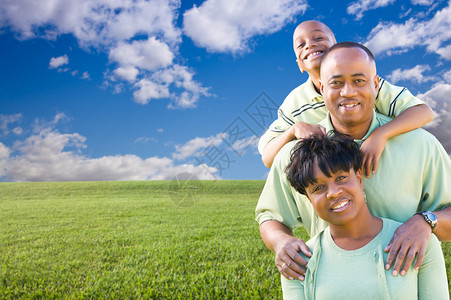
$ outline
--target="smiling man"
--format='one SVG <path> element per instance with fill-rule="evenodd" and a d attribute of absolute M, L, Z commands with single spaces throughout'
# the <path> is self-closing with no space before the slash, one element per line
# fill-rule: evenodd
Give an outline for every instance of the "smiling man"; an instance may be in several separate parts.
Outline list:
<path fill-rule="evenodd" d="M 396 231 L 388 248 L 389 253 L 386 263 L 389 268 L 394 261 L 393 276 L 398 275 L 398 269 L 403 276 L 416 257 L 415 267 L 419 267 L 432 232 L 441 240 L 451 240 L 451 162 L 448 154 L 434 136 L 422 129 L 417 129 L 389 139 L 379 161 L 378 171 L 369 178 L 364 178 L 365 188 L 369 209 L 373 215 L 394 220 L 403 223 Z M 349 135 L 360 145 L 378 128 L 392 120 L 374 111 L 374 102 L 380 85 L 373 56 L 367 48 L 357 43 L 345 42 L 333 46 L 322 55 L 320 88 L 329 114 L 320 124 L 327 132 L 334 131 Z M 310 257 L 310 252 L 304 241 L 293 237 L 293 229 L 303 226 L 312 237 L 326 228 L 327 224 L 316 215 L 308 199 L 290 186 L 284 170 L 290 161 L 290 152 L 297 141 L 291 141 L 284 146 L 275 157 L 274 162 L 256 208 L 256 219 L 260 225 L 261 236 L 266 245 L 276 253 L 276 264 L 283 275 L 290 279 L 297 278 L 303 281 L 307 262 L 299 255 L 299 251 Z"/>

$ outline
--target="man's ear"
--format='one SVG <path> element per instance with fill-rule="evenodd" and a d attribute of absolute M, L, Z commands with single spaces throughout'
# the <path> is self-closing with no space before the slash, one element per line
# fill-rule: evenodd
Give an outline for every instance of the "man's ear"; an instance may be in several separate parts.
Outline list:
<path fill-rule="evenodd" d="M 380 78 L 378 75 L 375 75 L 374 80 L 374 84 L 376 92 L 376 94 L 379 90 Z"/>
<path fill-rule="evenodd" d="M 321 80 L 319 80 L 320 92 L 323 96 L 324 94 L 324 85 Z"/>

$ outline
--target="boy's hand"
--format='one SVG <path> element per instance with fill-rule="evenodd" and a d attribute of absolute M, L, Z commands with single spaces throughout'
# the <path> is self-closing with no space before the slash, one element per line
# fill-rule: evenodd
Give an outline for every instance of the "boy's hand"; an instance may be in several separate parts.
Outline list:
<path fill-rule="evenodd" d="M 296 139 L 301 139 L 310 137 L 310 136 L 318 134 L 319 135 L 325 135 L 325 128 L 317 124 L 311 124 L 303 122 L 298 122 L 293 125 L 292 125 L 291 129 Z"/>
<path fill-rule="evenodd" d="M 375 173 L 377 169 L 379 159 L 381 155 L 384 150 L 387 140 L 387 138 L 376 129 L 370 135 L 361 145 L 360 150 L 362 153 L 363 162 L 362 163 L 362 173 L 368 178 L 370 177 L 371 173 Z"/>

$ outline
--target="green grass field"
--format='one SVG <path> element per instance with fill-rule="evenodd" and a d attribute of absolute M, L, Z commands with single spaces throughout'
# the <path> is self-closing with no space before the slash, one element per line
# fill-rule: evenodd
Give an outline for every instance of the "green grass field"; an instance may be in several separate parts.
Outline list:
<path fill-rule="evenodd" d="M 149 182 L 93 182 L 71 183 L 0 183 L 0 298 L 111 298 L 115 299 L 134 298 L 173 299 L 281 299 L 280 280 L 273 259 L 273 255 L 264 245 L 259 236 L 258 226 L 254 219 L 254 208 L 265 181 L 203 181 L 183 186 L 182 190 L 167 181 Z M 451 243 L 443 243 L 449 279 L 451 267 Z"/>

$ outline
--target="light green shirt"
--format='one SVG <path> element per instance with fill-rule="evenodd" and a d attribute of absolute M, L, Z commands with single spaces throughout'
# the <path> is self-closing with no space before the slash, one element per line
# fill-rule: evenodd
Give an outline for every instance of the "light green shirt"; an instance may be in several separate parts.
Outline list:
<path fill-rule="evenodd" d="M 306 82 L 293 90 L 286 98 L 278 111 L 278 119 L 273 122 L 263 136 L 260 138 L 258 148 L 261 154 L 264 148 L 271 140 L 284 132 L 297 122 L 305 122 L 311 124 L 316 124 L 325 118 L 327 111 L 323 100 L 323 96 L 316 91 L 310 77 Z M 414 96 L 405 88 L 392 85 L 381 78 L 379 91 L 375 103 L 375 110 L 383 114 L 392 118 L 397 116 L 406 109 L 415 105 L 424 104 L 424 102 Z"/>
<path fill-rule="evenodd" d="M 331 236 L 329 228 L 314 237 L 307 243 L 313 254 L 308 263 L 308 267 L 304 281 L 294 280 L 289 280 L 282 276 L 281 278 L 284 300 L 297 299 L 334 299 L 338 300 L 367 299 L 432 299 L 436 300 L 449 299 L 449 294 L 445 263 L 440 244 L 436 236 L 432 235 L 426 250 L 425 256 L 419 271 L 414 270 L 414 263 L 404 276 L 392 276 L 392 270 L 385 271 L 384 263 L 388 255 L 384 249 L 391 239 L 396 228 L 401 224 L 391 220 L 383 219 L 383 227 L 380 233 L 366 245 L 359 249 L 350 251 L 344 250 L 337 246 Z"/>
<path fill-rule="evenodd" d="M 439 210 L 451 204 L 451 164 L 450 157 L 435 137 L 423 129 L 417 129 L 389 139 L 379 160 L 377 172 L 369 178 L 364 177 L 365 192 L 367 196 L 368 206 L 373 215 L 391 219 L 403 223 L 417 212 L 428 210 Z M 328 226 L 326 222 L 317 217 L 310 202 L 307 197 L 297 192 L 289 183 L 286 176 L 285 170 L 290 160 L 290 152 L 297 141 L 293 141 L 286 144 L 276 156 L 256 208 L 256 219 L 259 224 L 268 220 L 276 220 L 286 225 L 292 230 L 303 225 L 312 237 Z M 361 140 L 355 141 L 360 144 L 369 136 L 374 129 L 390 121 L 391 119 L 373 111 L 373 118 L 367 135 Z M 329 116 L 319 124 L 325 127 L 327 132 L 333 129 Z"/>

